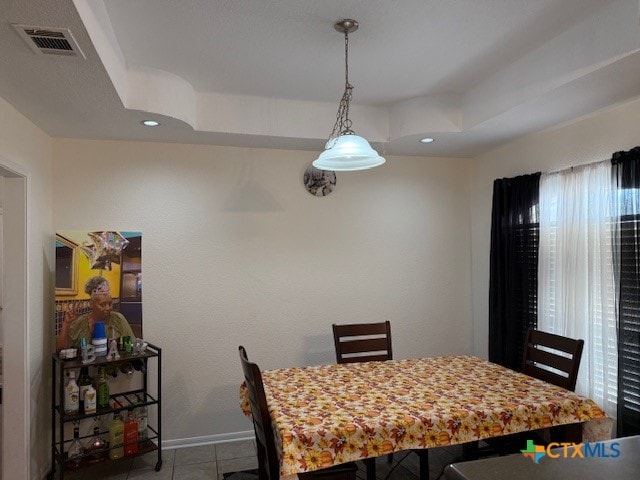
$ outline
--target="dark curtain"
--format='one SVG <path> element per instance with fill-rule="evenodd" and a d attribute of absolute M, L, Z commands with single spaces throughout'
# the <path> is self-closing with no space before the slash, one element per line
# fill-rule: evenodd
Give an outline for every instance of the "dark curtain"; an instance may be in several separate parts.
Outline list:
<path fill-rule="evenodd" d="M 540 173 L 494 180 L 491 237 L 490 260 L 489 318 L 489 360 L 515 370 L 521 370 L 522 366 L 525 335 L 529 327 L 535 328 L 537 324 L 537 279 L 539 232 L 538 209 Z"/>
<path fill-rule="evenodd" d="M 617 432 L 618 436 L 640 435 L 640 146 L 626 152 L 617 152 L 612 156 L 613 178 L 618 192 L 619 213 L 616 236 L 620 242 L 614 242 L 615 268 L 619 290 L 618 345 L 618 367 Z"/>

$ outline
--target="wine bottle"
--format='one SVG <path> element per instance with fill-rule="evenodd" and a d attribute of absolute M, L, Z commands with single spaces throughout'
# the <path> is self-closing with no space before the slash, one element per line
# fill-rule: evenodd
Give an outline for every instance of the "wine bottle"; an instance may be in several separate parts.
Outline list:
<path fill-rule="evenodd" d="M 146 366 L 143 360 L 139 359 L 136 359 L 131 361 L 133 368 L 137 371 L 141 371 L 145 375 L 147 371 Z"/>
<path fill-rule="evenodd" d="M 97 409 L 105 408 L 109 406 L 109 388 L 104 367 L 101 367 L 97 383 Z"/>
<path fill-rule="evenodd" d="M 80 374 L 78 379 L 79 393 L 79 411 L 85 411 L 84 401 L 85 399 L 85 394 L 88 387 L 92 385 L 92 380 L 88 373 L 88 367 L 81 367 Z"/>
<path fill-rule="evenodd" d="M 131 362 L 123 362 L 120 366 L 120 372 L 129 376 L 129 377 L 133 375 L 134 370 L 133 366 Z"/>

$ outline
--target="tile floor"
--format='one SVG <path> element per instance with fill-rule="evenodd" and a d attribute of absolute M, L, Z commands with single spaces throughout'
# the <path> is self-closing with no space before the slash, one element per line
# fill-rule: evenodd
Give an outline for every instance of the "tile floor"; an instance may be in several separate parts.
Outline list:
<path fill-rule="evenodd" d="M 197 446 L 164 451 L 162 470 L 155 472 L 154 467 L 157 460 L 157 454 L 150 454 L 132 459 L 125 459 L 107 464 L 95 466 L 79 472 L 65 473 L 64 480 L 223 480 L 223 473 L 256 468 L 257 464 L 255 441 L 249 440 L 212 445 Z M 378 458 L 377 463 L 377 476 L 379 480 L 413 480 L 418 479 L 419 459 L 415 453 L 400 452 L 395 454 L 393 464 L 387 463 L 386 457 Z M 430 450 L 430 480 L 439 479 L 445 466 L 460 459 L 462 452 L 461 447 L 447 447 Z M 358 479 L 366 479 L 364 466 L 359 463 Z"/>

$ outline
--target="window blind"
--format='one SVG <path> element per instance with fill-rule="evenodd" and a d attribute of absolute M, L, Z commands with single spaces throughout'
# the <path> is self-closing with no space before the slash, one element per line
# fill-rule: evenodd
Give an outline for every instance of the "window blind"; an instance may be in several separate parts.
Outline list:
<path fill-rule="evenodd" d="M 640 281 L 640 215 L 625 215 L 620 217 L 619 228 L 620 237 L 619 308 L 618 347 L 618 436 L 624 436 L 640 434 L 640 347 Z"/>

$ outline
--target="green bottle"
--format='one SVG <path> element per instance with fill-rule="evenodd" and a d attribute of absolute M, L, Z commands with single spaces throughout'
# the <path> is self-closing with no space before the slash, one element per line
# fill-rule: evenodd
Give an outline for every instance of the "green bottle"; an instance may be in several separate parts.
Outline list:
<path fill-rule="evenodd" d="M 80 374 L 78 381 L 79 390 L 80 410 L 82 413 L 84 410 L 84 396 L 86 391 L 88 387 L 92 385 L 92 380 L 88 373 L 88 367 L 81 367 Z"/>
<path fill-rule="evenodd" d="M 109 394 L 110 396 L 109 387 L 107 381 L 105 369 L 104 367 L 100 367 L 96 390 L 97 390 L 97 409 L 105 408 L 109 406 Z"/>

